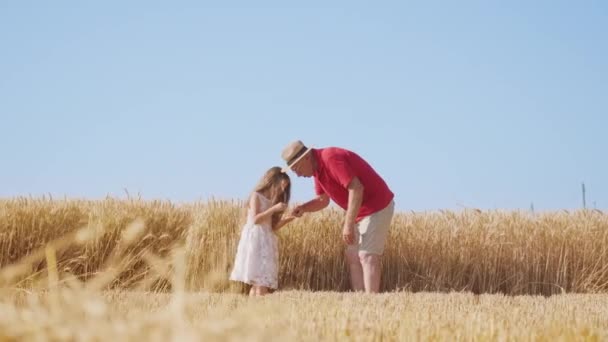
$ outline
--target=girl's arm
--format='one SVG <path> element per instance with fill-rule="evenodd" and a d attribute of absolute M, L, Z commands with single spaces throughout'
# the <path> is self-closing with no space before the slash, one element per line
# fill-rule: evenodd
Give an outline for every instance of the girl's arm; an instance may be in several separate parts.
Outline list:
<path fill-rule="evenodd" d="M 295 219 L 297 217 L 293 216 L 289 216 L 287 217 L 282 219 L 273 227 L 273 231 L 277 231 L 285 225 L 289 223 Z"/>
<path fill-rule="evenodd" d="M 279 209 L 278 205 L 273 206 L 264 211 L 260 212 L 260 200 L 257 193 L 253 192 L 251 196 L 249 206 L 253 213 L 254 217 L 254 224 L 258 224 L 271 217 L 273 213 Z"/>

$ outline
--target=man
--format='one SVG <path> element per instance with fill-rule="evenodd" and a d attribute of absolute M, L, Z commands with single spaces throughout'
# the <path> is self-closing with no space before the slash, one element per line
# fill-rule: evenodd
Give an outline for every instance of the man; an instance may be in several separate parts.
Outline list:
<path fill-rule="evenodd" d="M 394 195 L 385 182 L 369 164 L 354 152 L 340 148 L 334 147 L 319 149 L 308 148 L 299 140 L 287 145 L 282 152 L 282 157 L 288 165 L 286 169 L 290 169 L 299 177 L 314 177 L 316 198 L 294 208 L 293 215 L 299 217 L 306 212 L 313 212 L 327 208 L 331 199 L 346 211 L 342 235 L 344 241 L 347 245 L 345 255 L 350 273 L 352 290 L 373 293 L 379 292 L 381 276 L 381 256 L 383 252 L 394 210 Z"/>

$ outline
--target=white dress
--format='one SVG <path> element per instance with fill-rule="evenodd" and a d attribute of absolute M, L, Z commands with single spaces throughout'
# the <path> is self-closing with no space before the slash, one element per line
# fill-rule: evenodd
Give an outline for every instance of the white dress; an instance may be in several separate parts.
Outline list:
<path fill-rule="evenodd" d="M 254 216 L 252 210 L 248 208 L 247 221 L 242 229 L 236 255 L 233 269 L 230 276 L 230 280 L 239 281 L 252 285 L 268 287 L 274 289 L 278 289 L 278 244 L 277 237 L 271 227 L 271 217 L 258 224 L 254 224 Z M 260 211 L 266 211 L 271 205 L 271 201 L 259 193 L 254 192 L 260 199 Z"/>

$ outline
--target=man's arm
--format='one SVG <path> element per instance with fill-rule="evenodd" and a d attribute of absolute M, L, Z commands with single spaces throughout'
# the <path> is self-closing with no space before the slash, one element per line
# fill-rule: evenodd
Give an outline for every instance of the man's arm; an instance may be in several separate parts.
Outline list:
<path fill-rule="evenodd" d="M 354 244 L 354 231 L 356 222 L 355 221 L 360 208 L 362 203 L 363 195 L 364 188 L 360 181 L 356 176 L 350 182 L 348 186 L 348 204 L 343 231 L 343 237 L 344 241 L 348 244 Z"/>
<path fill-rule="evenodd" d="M 328 194 L 322 194 L 309 201 L 294 208 L 293 213 L 294 216 L 299 217 L 306 212 L 313 212 L 321 210 L 325 208 L 329 205 L 330 200 Z"/>

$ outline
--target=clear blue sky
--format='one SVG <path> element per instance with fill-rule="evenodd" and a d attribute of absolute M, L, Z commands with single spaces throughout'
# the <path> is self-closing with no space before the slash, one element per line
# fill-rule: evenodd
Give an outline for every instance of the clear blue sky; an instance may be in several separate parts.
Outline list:
<path fill-rule="evenodd" d="M 281 164 L 280 151 L 290 140 L 299 139 L 316 147 L 339 146 L 354 150 L 367 159 L 393 188 L 399 210 L 458 209 L 462 207 L 528 209 L 533 201 L 536 210 L 573 209 L 581 206 L 581 182 L 586 182 L 588 207 L 608 208 L 608 4 L 604 1 L 420 1 L 414 2 L 308 1 L 294 7 L 283 1 L 224 1 L 210 2 L 100 1 L 96 2 L 4 1 L 0 3 L 0 197 L 48 194 L 91 199 L 140 193 L 144 199 L 168 199 L 179 203 L 212 197 L 243 199 L 268 167 Z M 294 199 L 301 202 L 313 194 L 312 180 L 294 177 Z"/>

